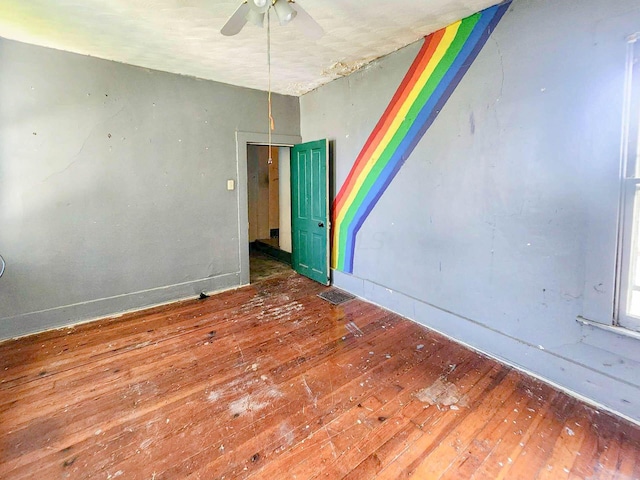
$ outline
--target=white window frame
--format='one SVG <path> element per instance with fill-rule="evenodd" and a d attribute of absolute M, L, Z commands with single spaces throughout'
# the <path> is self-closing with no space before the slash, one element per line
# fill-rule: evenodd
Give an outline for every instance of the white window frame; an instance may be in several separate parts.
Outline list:
<path fill-rule="evenodd" d="M 640 293 L 640 286 L 631 281 L 632 276 L 640 266 L 640 100 L 640 32 L 628 37 L 621 146 L 621 183 L 617 265 L 616 291 L 614 307 L 614 325 L 635 331 L 640 333 L 640 315 L 631 315 L 628 309 L 633 291 Z"/>

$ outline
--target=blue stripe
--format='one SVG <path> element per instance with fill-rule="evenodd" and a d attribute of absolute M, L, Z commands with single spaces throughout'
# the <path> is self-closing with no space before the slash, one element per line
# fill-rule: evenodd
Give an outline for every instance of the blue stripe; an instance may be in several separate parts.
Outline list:
<path fill-rule="evenodd" d="M 508 7 L 508 3 L 498 6 L 492 7 L 481 12 L 481 17 L 451 66 L 441 80 L 437 87 L 416 118 L 413 124 L 370 190 L 358 209 L 354 218 L 348 227 L 345 249 L 344 272 L 353 273 L 353 263 L 355 252 L 355 244 L 356 236 L 362 225 L 404 163 L 438 115 L 442 108 L 453 92 L 488 39 L 493 29 Z"/>

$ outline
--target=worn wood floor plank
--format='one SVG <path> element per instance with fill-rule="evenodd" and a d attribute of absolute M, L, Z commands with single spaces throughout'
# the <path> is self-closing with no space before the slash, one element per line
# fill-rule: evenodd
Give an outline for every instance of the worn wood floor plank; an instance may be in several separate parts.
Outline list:
<path fill-rule="evenodd" d="M 491 365 L 484 364 L 485 370 L 481 372 L 478 368 L 483 363 L 480 357 L 469 351 L 456 351 L 452 352 L 447 348 L 438 352 L 442 358 L 443 363 L 439 363 L 436 359 L 429 358 L 428 369 L 435 367 L 435 372 L 430 372 L 430 375 L 419 375 L 413 385 L 409 385 L 405 395 L 410 394 L 409 401 L 404 398 L 400 409 L 396 415 L 396 425 L 386 423 L 387 427 L 375 441 L 365 438 L 359 442 L 362 446 L 357 448 L 356 462 L 352 465 L 345 462 L 339 462 L 333 466 L 334 470 L 329 470 L 323 478 L 338 478 L 338 472 L 347 472 L 351 471 L 350 476 L 356 478 L 363 478 L 375 476 L 386 465 L 399 456 L 399 452 L 403 452 L 411 443 L 409 431 L 414 431 L 413 439 L 423 435 L 425 418 L 436 418 L 441 412 L 441 405 L 433 405 L 418 398 L 428 385 L 436 384 L 441 379 L 460 385 L 460 399 L 464 396 L 466 381 L 472 377 L 477 380 L 479 373 L 486 374 L 491 370 Z M 451 365 L 456 365 L 455 373 L 451 373 Z"/>
<path fill-rule="evenodd" d="M 200 300 L 187 301 L 0 343 L 0 478 L 15 479 L 208 479 L 365 479 L 430 478 L 454 479 L 539 478 L 640 479 L 640 428 L 590 407 L 516 371 L 492 361 L 396 315 L 356 299 L 335 307 L 315 296 L 325 288 L 288 271 L 251 286 Z"/>
<path fill-rule="evenodd" d="M 345 446 L 338 449 L 339 454 L 328 462 L 314 478 L 340 478 L 352 470 L 374 452 L 379 445 L 386 442 L 399 432 L 411 420 L 402 414 L 411 410 L 415 401 L 414 392 L 436 380 L 439 375 L 433 371 L 441 372 L 445 364 L 456 358 L 458 363 L 466 361 L 454 352 L 442 345 L 436 350 L 430 350 L 428 356 L 424 356 L 416 363 L 411 361 L 411 367 L 393 380 L 392 384 L 386 388 L 382 387 L 377 393 L 358 404 L 359 409 L 353 409 L 356 418 L 350 425 L 332 439 L 339 447 L 343 437 Z M 424 404 L 419 402 L 420 408 L 424 408 Z"/>
<path fill-rule="evenodd" d="M 442 479 L 454 480 L 460 478 L 471 478 L 478 469 L 498 446 L 506 439 L 513 438 L 519 438 L 529 425 L 532 419 L 530 412 L 535 407 L 539 407 L 539 400 L 534 396 L 527 394 L 527 382 L 521 380 L 514 392 L 514 399 L 503 404 L 505 412 L 502 416 L 496 415 L 493 421 L 488 423 L 478 434 L 462 455 L 443 472 Z"/>

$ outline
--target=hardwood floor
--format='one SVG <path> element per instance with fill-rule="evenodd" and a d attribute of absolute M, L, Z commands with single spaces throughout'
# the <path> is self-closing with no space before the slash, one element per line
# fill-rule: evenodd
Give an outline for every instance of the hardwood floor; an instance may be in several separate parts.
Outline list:
<path fill-rule="evenodd" d="M 640 479 L 640 428 L 596 410 L 527 376 L 475 353 L 394 314 L 356 299 L 336 307 L 315 296 L 324 288 L 289 271 L 246 288 L 67 329 L 48 332 L 0 344 L 0 478 L 5 479 L 238 479 L 399 479 L 501 479 Z"/>
<path fill-rule="evenodd" d="M 290 271 L 291 271 L 291 266 L 275 259 L 264 253 L 257 251 L 250 251 L 250 283 L 262 281 L 270 277 Z"/>

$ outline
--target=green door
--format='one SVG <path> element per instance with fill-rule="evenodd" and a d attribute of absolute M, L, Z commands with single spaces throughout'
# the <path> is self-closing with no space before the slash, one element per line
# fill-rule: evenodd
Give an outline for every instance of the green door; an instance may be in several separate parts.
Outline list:
<path fill-rule="evenodd" d="M 328 192 L 328 143 L 326 139 L 293 146 L 291 155 L 292 249 L 292 266 L 297 272 L 325 285 L 329 285 L 329 215 Z"/>

